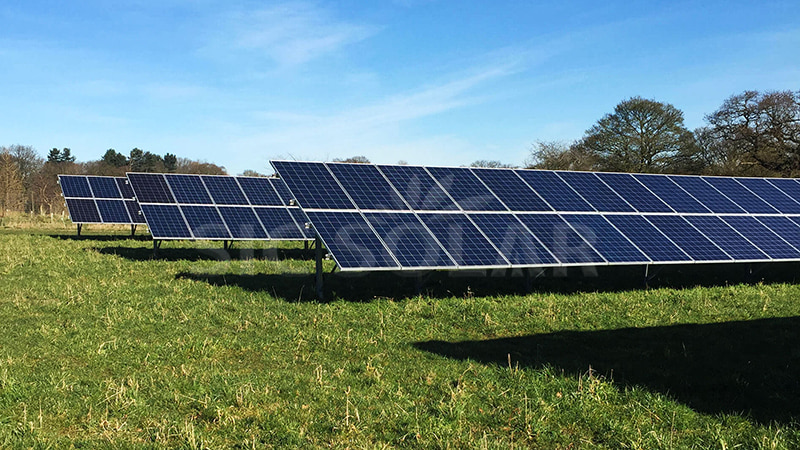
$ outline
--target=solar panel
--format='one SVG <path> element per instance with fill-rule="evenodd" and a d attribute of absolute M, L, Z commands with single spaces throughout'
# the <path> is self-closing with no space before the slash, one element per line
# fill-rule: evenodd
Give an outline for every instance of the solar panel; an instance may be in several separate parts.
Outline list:
<path fill-rule="evenodd" d="M 121 177 L 82 175 L 59 175 L 59 181 L 71 220 L 77 224 L 99 223 L 112 224 L 129 224 L 133 225 L 144 222 L 131 190 L 126 183 L 126 179 Z"/>
<path fill-rule="evenodd" d="M 141 202 L 142 218 L 147 221 L 154 239 L 261 240 L 306 240 L 314 238 L 304 228 L 305 216 L 297 206 L 287 206 L 291 195 L 281 180 L 270 178 L 221 176 L 217 175 L 129 173 L 130 186 L 137 197 L 148 199 Z M 287 197 L 285 201 L 279 196 L 279 190 Z"/>
<path fill-rule="evenodd" d="M 612 264 L 660 264 L 800 260 L 800 183 L 794 180 L 753 179 L 646 174 L 633 174 L 505 169 L 368 165 L 282 161 L 273 163 L 291 197 L 308 196 L 298 203 L 342 270 L 496 268 Z M 310 174 L 323 181 L 318 185 L 335 186 L 334 193 L 322 193 L 322 202 L 312 197 L 322 189 L 303 176 Z"/>

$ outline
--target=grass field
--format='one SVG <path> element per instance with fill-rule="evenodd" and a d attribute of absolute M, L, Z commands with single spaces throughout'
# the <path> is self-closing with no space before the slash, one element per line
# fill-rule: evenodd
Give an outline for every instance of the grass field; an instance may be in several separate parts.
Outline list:
<path fill-rule="evenodd" d="M 546 277 L 526 282 L 523 277 L 432 274 L 420 281 L 391 274 L 360 276 L 331 275 L 327 281 L 329 302 L 313 301 L 313 261 L 300 244 L 241 243 L 229 255 L 212 242 L 166 242 L 155 260 L 147 237 L 128 239 L 124 228 L 76 240 L 73 227 L 31 226 L 0 229 L 0 448 L 249 448 L 294 447 L 375 448 L 800 448 L 800 374 L 800 286 L 791 283 L 798 265 L 768 266 L 747 279 L 743 267 L 666 269 L 653 288 L 643 288 L 640 269 L 601 271 L 595 276 Z"/>

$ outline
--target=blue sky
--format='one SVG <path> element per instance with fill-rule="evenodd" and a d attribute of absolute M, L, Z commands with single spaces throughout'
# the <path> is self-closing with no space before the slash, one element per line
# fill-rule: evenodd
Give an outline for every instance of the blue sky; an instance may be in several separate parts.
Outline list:
<path fill-rule="evenodd" d="M 292 1 L 130 0 L 73 2 L 32 0 L 5 2 L 0 7 L 0 145 L 32 145 L 43 155 L 52 147 L 69 147 L 80 161 L 97 159 L 110 147 L 127 154 L 133 146 L 159 154 L 170 153 L 224 165 L 232 175 L 247 169 L 270 173 L 269 159 L 327 160 L 361 154 L 379 163 L 465 165 L 479 158 L 521 164 L 535 141 L 574 140 L 621 101 L 635 95 L 670 103 L 682 110 L 689 129 L 704 125 L 703 116 L 717 109 L 727 97 L 748 90 L 800 90 L 800 1 L 579 2 L 388 0 L 364 1 Z"/>

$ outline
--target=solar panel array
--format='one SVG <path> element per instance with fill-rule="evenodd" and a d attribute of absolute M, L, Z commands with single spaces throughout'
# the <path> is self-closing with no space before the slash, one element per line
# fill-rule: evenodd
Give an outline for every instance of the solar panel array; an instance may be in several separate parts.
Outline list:
<path fill-rule="evenodd" d="M 275 178 L 180 174 L 128 173 L 127 175 L 148 226 L 154 239 L 223 240 L 313 240 L 313 233 L 305 229 L 306 219 L 299 207 L 290 205 L 291 195 L 282 180 Z"/>
<path fill-rule="evenodd" d="M 101 223 L 114 224 L 136 224 L 145 223 L 144 218 L 139 212 L 139 207 L 134 198 L 134 194 L 125 177 L 74 175 L 59 175 L 58 178 L 67 207 L 70 218 L 75 224 Z"/>
<path fill-rule="evenodd" d="M 273 161 L 273 166 L 291 191 L 341 270 L 380 270 L 536 267 L 582 265 L 741 262 L 800 260 L 800 182 L 791 179 L 742 178 L 529 170 Z"/>

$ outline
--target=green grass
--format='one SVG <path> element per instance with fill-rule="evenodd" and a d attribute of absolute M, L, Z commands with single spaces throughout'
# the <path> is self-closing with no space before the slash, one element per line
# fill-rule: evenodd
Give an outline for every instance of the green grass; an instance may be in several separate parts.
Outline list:
<path fill-rule="evenodd" d="M 152 259 L 152 242 L 141 238 L 99 236 L 73 240 L 74 229 L 0 230 L 0 448 L 246 448 L 295 447 L 376 448 L 798 448 L 800 440 L 796 418 L 800 411 L 797 369 L 800 361 L 800 286 L 782 282 L 742 284 L 735 279 L 682 288 L 680 280 L 724 278 L 724 269 L 707 269 L 713 276 L 699 276 L 696 269 L 666 271 L 662 288 L 643 289 L 634 271 L 600 272 L 599 278 L 545 278 L 533 281 L 534 291 L 527 293 L 523 278 L 430 275 L 419 296 L 415 279 L 388 274 L 328 277 L 329 303 L 313 302 L 313 263 L 297 244 L 248 243 L 228 261 L 215 243 L 165 243 L 158 259 Z"/>

